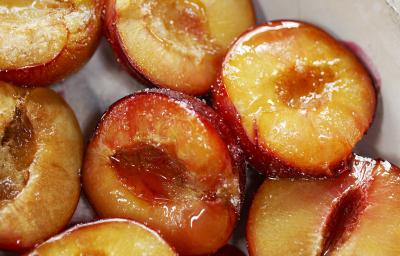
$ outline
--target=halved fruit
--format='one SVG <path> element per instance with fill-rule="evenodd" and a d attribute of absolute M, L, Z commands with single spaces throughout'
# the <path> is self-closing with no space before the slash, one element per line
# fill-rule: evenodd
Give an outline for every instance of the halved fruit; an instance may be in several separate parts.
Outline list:
<path fill-rule="evenodd" d="M 243 160 L 235 138 L 212 109 L 199 100 L 176 92 L 165 90 L 148 90 L 126 97 L 114 104 L 103 117 L 87 149 L 83 172 L 83 183 L 85 192 L 97 213 L 102 217 L 121 217 L 136 220 L 161 233 L 163 237 L 181 253 L 185 255 L 195 255 L 213 253 L 227 242 L 236 222 L 240 207 L 244 181 Z"/>
<path fill-rule="evenodd" d="M 232 47 L 224 60 L 221 74 L 217 86 L 212 90 L 215 108 L 235 130 L 240 137 L 242 146 L 252 164 L 260 171 L 272 176 L 291 176 L 295 175 L 328 176 L 337 173 L 348 160 L 354 146 L 360 140 L 371 124 L 375 112 L 376 100 L 375 90 L 370 76 L 366 69 L 352 53 L 324 31 L 311 25 L 294 21 L 273 21 L 260 26 L 242 36 Z"/>
<path fill-rule="evenodd" d="M 67 224 L 72 216 L 78 202 L 80 191 L 79 171 L 81 166 L 83 153 L 83 140 L 79 125 L 72 110 L 60 96 L 51 90 L 46 88 L 30 89 L 23 89 L 0 82 L 0 249 L 15 250 L 22 250 L 30 248 L 57 233 Z"/>
<path fill-rule="evenodd" d="M 400 186 L 400 170 L 386 161 L 368 159 L 357 156 L 354 161 L 351 172 L 343 173 L 339 178 L 322 180 L 292 180 L 286 179 L 265 181 L 255 197 L 251 207 L 247 229 L 247 233 L 250 255 L 336 255 L 340 256 L 349 255 L 398 255 L 400 248 L 397 242 L 400 235 Z"/>
<path fill-rule="evenodd" d="M 256 23 L 251 0 L 221 0 L 217 1 L 201 0 L 145 0 L 135 1 L 111 0 L 106 3 L 105 20 L 107 37 L 119 60 L 130 72 L 134 77 L 157 86 L 176 90 L 194 95 L 201 95 L 207 92 L 214 81 L 222 59 L 232 41 L 249 27 Z"/>
<path fill-rule="evenodd" d="M 17 85 L 33 87 L 40 86 L 47 86 L 64 78 L 79 69 L 90 57 L 96 49 L 101 33 L 101 0 L 0 0 L 0 80 L 7 81 Z"/>
<path fill-rule="evenodd" d="M 59 256 L 82 255 L 88 256 L 95 255 L 134 255 L 163 256 L 174 256 L 178 255 L 174 251 L 157 233 L 138 223 L 131 221 L 119 219 L 111 219 L 107 220 L 102 220 L 95 222 L 82 225 L 78 225 L 51 239 L 40 245 L 26 256 L 52 256 L 56 255 Z"/>

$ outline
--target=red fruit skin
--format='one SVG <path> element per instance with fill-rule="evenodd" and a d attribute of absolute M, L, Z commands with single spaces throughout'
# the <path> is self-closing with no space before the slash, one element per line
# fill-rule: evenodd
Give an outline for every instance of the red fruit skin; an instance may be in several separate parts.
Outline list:
<path fill-rule="evenodd" d="M 197 98 L 173 90 L 161 88 L 155 88 L 151 89 L 148 89 L 134 93 L 123 98 L 112 104 L 109 108 L 103 115 L 96 128 L 96 131 L 101 130 L 100 127 L 109 112 L 121 102 L 125 101 L 125 100 L 139 95 L 154 94 L 168 97 L 178 102 L 184 103 L 187 108 L 197 113 L 202 122 L 205 126 L 216 130 L 226 145 L 231 157 L 233 170 L 238 170 L 239 177 L 241 201 L 240 208 L 236 209 L 238 216 L 244 200 L 244 197 L 246 178 L 245 172 L 246 166 L 245 158 L 243 152 L 238 143 L 238 139 L 235 134 L 225 123 L 223 118 L 204 102 Z M 96 132 L 91 139 L 92 140 L 97 136 Z"/>
<path fill-rule="evenodd" d="M 104 113 L 95 130 L 96 130 L 91 139 L 92 142 L 98 137 L 107 116 L 110 113 L 123 102 L 135 97 L 142 95 L 155 95 L 165 97 L 183 105 L 187 109 L 193 111 L 203 124 L 206 127 L 217 132 L 226 146 L 227 149 L 231 158 L 232 170 L 239 178 L 239 186 L 240 202 L 234 208 L 235 219 L 239 218 L 240 213 L 243 203 L 245 194 L 246 176 L 245 177 L 246 164 L 243 152 L 238 144 L 238 139 L 228 126 L 226 126 L 222 118 L 209 106 L 204 102 L 197 98 L 173 90 L 161 88 L 154 88 L 152 89 L 146 89 L 127 96 L 119 100 L 110 106 L 108 110 Z M 227 243 L 231 235 L 229 234 L 223 244 Z M 234 227 L 232 227 L 231 234 L 233 231 Z M 90 202 L 90 197 L 87 198 Z"/>
<path fill-rule="evenodd" d="M 81 67 L 85 65 L 96 50 L 101 38 L 101 22 L 91 22 L 89 25 L 89 33 L 92 37 L 93 42 L 87 47 L 80 48 L 73 52 L 68 49 L 68 44 L 63 48 L 57 56 L 48 62 L 32 66 L 23 67 L 16 69 L 0 70 L 0 80 L 11 83 L 18 86 L 31 88 L 32 87 L 46 87 L 60 81 L 70 75 L 78 71 Z M 95 15 L 100 16 L 103 3 L 103 0 L 93 0 L 96 4 Z M 83 44 L 83 42 L 75 42 L 78 44 Z"/>
<path fill-rule="evenodd" d="M 260 24 L 251 28 L 250 28 L 233 42 L 224 60 L 216 82 L 211 88 L 212 103 L 213 107 L 222 117 L 227 125 L 235 132 L 239 139 L 240 145 L 244 152 L 247 160 L 258 172 L 272 178 L 279 177 L 285 178 L 289 177 L 303 177 L 307 178 L 316 177 L 337 176 L 350 169 L 350 163 L 353 159 L 353 154 L 351 151 L 345 160 L 334 163 L 329 167 L 331 173 L 323 173 L 316 175 L 312 175 L 303 171 L 303 170 L 281 160 L 275 153 L 265 148 L 262 148 L 258 143 L 258 137 L 257 126 L 254 127 L 255 133 L 255 141 L 253 144 L 242 125 L 240 115 L 229 97 L 224 84 L 222 74 L 222 70 L 229 54 L 244 35 L 258 28 L 267 25 L 265 24 Z M 305 22 L 294 20 L 275 20 L 267 23 L 270 27 L 281 23 L 284 21 L 290 21 L 313 26 L 319 29 L 318 27 Z M 377 91 L 374 85 L 375 93 L 375 107 L 373 111 L 374 114 L 370 121 L 368 128 L 371 126 L 376 114 Z M 316 173 L 314 169 L 311 173 Z M 371 78 L 373 82 L 372 76 L 368 73 Z"/>
<path fill-rule="evenodd" d="M 118 32 L 116 22 L 117 18 L 117 14 L 115 8 L 115 0 L 109 0 L 104 2 L 102 14 L 102 19 L 104 24 L 103 28 L 103 32 L 107 40 L 111 46 L 119 64 L 135 79 L 149 87 L 154 87 L 156 83 L 154 83 L 143 75 L 143 73 L 139 66 L 131 59 L 123 46 L 122 41 Z"/>

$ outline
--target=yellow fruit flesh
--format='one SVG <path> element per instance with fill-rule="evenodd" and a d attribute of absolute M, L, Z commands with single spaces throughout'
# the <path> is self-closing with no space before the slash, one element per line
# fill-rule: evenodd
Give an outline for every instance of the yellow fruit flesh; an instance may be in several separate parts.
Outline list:
<path fill-rule="evenodd" d="M 307 256 L 314 255 L 318 255 L 322 252 L 324 239 L 324 227 L 328 219 L 335 202 L 341 195 L 345 191 L 350 187 L 348 182 L 339 182 L 332 180 L 320 181 L 283 180 L 279 181 L 268 181 L 263 184 L 253 202 L 248 225 L 247 236 L 249 240 L 251 255 L 259 256 L 274 255 L 302 255 Z"/>
<path fill-rule="evenodd" d="M 59 231 L 69 220 L 76 206 L 79 197 L 80 187 L 79 176 L 83 147 L 83 141 L 78 124 L 73 113 L 60 96 L 48 89 L 42 89 L 28 90 L 15 87 L 0 82 L 0 132 L 3 144 L 0 150 L 0 158 L 5 159 L 0 170 L 0 193 L 2 197 L 0 201 L 0 247 L 5 244 L 23 248 L 32 246 L 36 243 L 40 242 Z"/>
<path fill-rule="evenodd" d="M 168 88 L 178 89 L 185 92 L 193 94 L 203 93 L 208 90 L 216 75 L 216 68 L 227 48 L 233 39 L 254 23 L 254 19 L 250 2 L 246 0 L 234 1 L 203 1 L 199 0 L 159 1 L 136 1 L 116 0 L 117 28 L 124 48 L 131 60 L 136 64 L 138 69 L 154 82 Z M 240 15 L 233 16 L 240 11 Z"/>
<path fill-rule="evenodd" d="M 92 256 L 107 255 L 134 255 L 163 256 L 176 255 L 170 246 L 155 233 L 142 226 L 132 222 L 122 221 L 106 221 L 82 226 L 74 229 L 61 236 L 54 238 L 41 245 L 28 255 L 36 256 L 55 255 L 63 256 L 78 255 Z"/>
<path fill-rule="evenodd" d="M 398 168 L 384 161 L 375 161 L 356 156 L 351 173 L 336 179 L 307 181 L 286 179 L 275 181 L 267 181 L 262 185 L 253 202 L 249 218 L 247 239 L 248 237 L 251 255 L 316 255 L 350 256 L 363 255 L 398 255 L 400 249 L 398 245 L 400 220 L 397 216 L 400 212 L 399 201 L 399 193 L 400 173 Z"/>
<path fill-rule="evenodd" d="M 394 256 L 400 254 L 400 247 L 398 243 L 400 236 L 400 170 L 392 166 L 387 162 L 382 162 L 374 171 L 376 175 L 369 186 L 365 210 L 362 213 L 360 218 L 349 239 L 342 244 L 330 254 L 333 256 L 372 256 L 377 255 Z"/>
<path fill-rule="evenodd" d="M 375 102 L 375 95 L 371 80 L 366 70 L 353 55 L 343 48 L 340 44 L 323 32 L 312 27 L 294 22 L 283 22 L 273 27 L 261 26 L 240 39 L 232 49 L 224 63 L 223 74 L 223 82 L 228 95 L 240 116 L 242 124 L 250 140 L 254 142 L 257 134 L 260 146 L 289 165 L 304 169 L 310 173 L 323 171 L 329 175 L 331 168 L 347 156 L 368 127 L 372 119 Z"/>
<path fill-rule="evenodd" d="M 85 43 L 88 32 L 88 25 L 94 14 L 94 4 L 90 1 L 84 1 L 70 0 L 66 1 L 54 0 L 0 0 L 0 70 L 9 70 L 28 67 L 45 64 L 56 58 L 65 48 L 70 48 L 79 47 Z"/>

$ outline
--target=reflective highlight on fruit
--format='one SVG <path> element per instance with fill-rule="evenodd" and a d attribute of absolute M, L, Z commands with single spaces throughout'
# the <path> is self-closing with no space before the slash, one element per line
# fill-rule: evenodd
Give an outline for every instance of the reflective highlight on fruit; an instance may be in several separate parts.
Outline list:
<path fill-rule="evenodd" d="M 242 145 L 251 163 L 260 171 L 272 176 L 291 176 L 295 175 L 318 176 L 330 176 L 338 173 L 347 162 L 353 148 L 370 126 L 375 112 L 376 96 L 370 75 L 354 54 L 325 32 L 309 24 L 293 21 L 273 21 L 262 25 L 246 33 L 232 46 L 225 59 L 218 84 L 213 91 L 214 105 L 217 110 L 234 129 L 240 137 Z"/>
<path fill-rule="evenodd" d="M 0 249 L 20 251 L 28 249 L 41 242 L 60 231 L 70 220 L 78 202 L 80 191 L 79 171 L 82 163 L 83 147 L 83 140 L 78 123 L 73 112 L 61 97 L 50 89 L 41 88 L 35 89 L 24 89 L 0 82 L 0 224 Z"/>
<path fill-rule="evenodd" d="M 255 197 L 250 212 L 247 229 L 247 233 L 250 255 L 355 255 L 398 255 L 399 247 L 396 241 L 400 234 L 399 228 L 400 220 L 397 216 L 400 212 L 399 196 L 400 173 L 398 168 L 383 160 L 374 160 L 356 156 L 352 163 L 352 170 L 347 173 L 343 173 L 339 178 L 319 180 L 296 180 L 286 179 L 265 181 Z"/>
<path fill-rule="evenodd" d="M 94 255 L 98 256 L 105 255 L 124 255 L 173 256 L 177 255 L 171 247 L 155 232 L 142 225 L 135 222 L 121 219 L 108 219 L 82 225 L 78 225 L 51 239 L 40 245 L 26 256 L 50 256 L 57 255 L 61 256 L 78 255 L 82 255 L 89 256 Z"/>
<path fill-rule="evenodd" d="M 251 1 L 247 0 L 227 0 L 215 1 L 193 0 L 162 0 L 150 1 L 146 0 L 136 1 L 114 0 L 107 2 L 105 20 L 107 31 L 107 38 L 114 49 L 120 62 L 125 65 L 133 76 L 143 81 L 157 86 L 176 90 L 195 95 L 205 94 L 210 88 L 215 79 L 217 70 L 228 47 L 232 41 L 249 27 L 255 24 L 255 18 Z"/>
<path fill-rule="evenodd" d="M 88 147 L 83 172 L 83 183 L 86 194 L 100 217 L 121 217 L 136 220 L 159 232 L 180 253 L 186 255 L 197 255 L 213 253 L 227 242 L 236 222 L 241 204 L 244 181 L 244 163 L 235 138 L 216 113 L 204 103 L 197 99 L 170 90 L 152 90 L 140 92 L 127 97 L 112 105 L 102 119 Z"/>

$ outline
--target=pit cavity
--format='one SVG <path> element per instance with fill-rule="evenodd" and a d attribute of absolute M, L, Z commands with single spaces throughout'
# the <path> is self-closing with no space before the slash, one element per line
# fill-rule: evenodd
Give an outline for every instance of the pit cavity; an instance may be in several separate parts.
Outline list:
<path fill-rule="evenodd" d="M 323 240 L 321 256 L 326 256 L 330 255 L 333 250 L 339 245 L 345 242 L 349 237 L 352 231 L 356 226 L 360 216 L 366 205 L 365 200 L 365 191 L 361 188 L 352 188 L 343 195 L 339 200 L 337 204 L 328 218 L 327 222 L 325 226 L 324 240 Z"/>
<path fill-rule="evenodd" d="M 15 199 L 27 184 L 29 177 L 29 167 L 33 161 L 36 150 L 36 144 L 34 131 L 30 120 L 22 106 L 16 106 L 12 120 L 7 124 L 1 137 L 0 148 L 0 207 L 7 201 Z"/>
<path fill-rule="evenodd" d="M 280 100 L 289 107 L 300 109 L 315 109 L 322 105 L 324 91 L 327 85 L 328 84 L 333 82 L 335 78 L 333 71 L 329 67 L 304 65 L 306 66 L 293 66 L 289 68 L 282 74 L 278 77 L 275 83 L 275 90 Z"/>
<path fill-rule="evenodd" d="M 156 1 L 146 1 L 142 4 L 141 9 L 146 26 L 153 36 L 167 46 L 179 52 L 180 54 L 192 57 L 199 62 L 206 54 L 214 54 L 218 52 L 218 47 L 209 33 L 208 20 L 205 7 L 201 1 L 195 0 L 158 0 Z"/>
<path fill-rule="evenodd" d="M 172 145 L 159 145 L 155 146 L 149 143 L 138 143 L 129 147 L 117 150 L 110 158 L 112 168 L 116 171 L 118 177 L 122 184 L 140 198 L 152 202 L 182 201 L 199 200 L 213 202 L 220 201 L 230 203 L 236 185 L 233 181 L 232 184 L 221 177 L 216 176 L 214 180 L 200 181 L 194 172 L 188 170 L 184 163 L 176 156 L 174 146 Z"/>
<path fill-rule="evenodd" d="M 150 201 L 154 200 L 159 201 L 169 200 L 177 196 L 177 188 L 183 187 L 186 182 L 186 176 L 188 172 L 185 166 L 175 155 L 171 153 L 170 147 L 160 146 L 156 147 L 150 144 L 143 143 L 139 143 L 130 147 L 119 149 L 111 158 L 111 163 L 122 183 L 136 194 L 137 196 Z"/>

